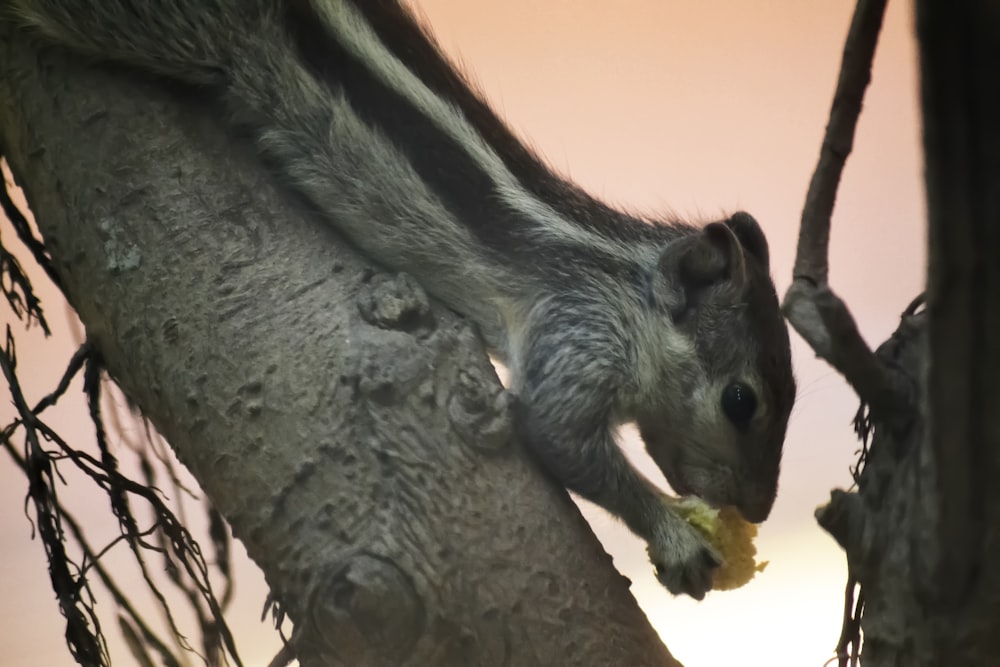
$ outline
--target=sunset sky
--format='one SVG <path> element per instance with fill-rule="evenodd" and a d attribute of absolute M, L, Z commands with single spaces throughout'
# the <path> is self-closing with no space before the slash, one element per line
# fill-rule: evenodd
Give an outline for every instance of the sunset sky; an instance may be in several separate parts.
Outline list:
<path fill-rule="evenodd" d="M 801 206 L 818 152 L 853 3 L 791 0 L 674 2 L 663 0 L 504 0 L 415 0 L 445 48 L 458 56 L 514 128 L 530 140 L 551 163 L 595 194 L 628 208 L 698 219 L 744 208 L 760 221 L 770 240 L 773 273 L 781 295 L 789 283 Z M 842 551 L 816 525 L 812 514 L 834 487 L 847 487 L 858 444 L 850 426 L 858 402 L 839 376 L 820 361 L 793 335 L 799 394 L 787 437 L 780 493 L 772 517 L 762 526 L 757 548 L 770 567 L 741 591 L 710 594 L 703 603 L 671 597 L 655 580 L 642 544 L 602 511 L 588 507 L 584 510 L 621 571 L 633 581 L 633 593 L 675 656 L 689 667 L 723 665 L 821 666 L 831 655 L 840 630 L 845 572 Z M 891 2 L 855 146 L 840 189 L 831 245 L 831 283 L 851 309 L 869 343 L 876 346 L 892 332 L 905 305 L 921 291 L 924 278 L 925 238 L 915 44 L 909 3 Z M 0 663 L 5 667 L 74 665 L 62 640 L 63 625 L 48 583 L 43 551 L 23 513 L 25 483 L 6 456 L 0 457 Z M 15 324 L 21 373 L 31 403 L 53 387 L 75 346 L 54 290 L 43 294 L 57 333 L 47 341 Z M 267 589 L 252 565 L 244 564 L 231 621 L 248 666 L 266 666 L 279 641 L 258 619 Z M 106 501 L 68 486 L 62 495 L 106 538 L 114 534 Z M 113 652 L 124 666 L 131 663 L 115 634 L 112 604 L 102 603 Z M 64 429 L 86 428 L 82 410 L 59 413 Z M 12 419 L 6 388 L 0 389 L 0 426 Z M 642 446 L 627 434 L 624 446 L 637 453 Z M 2 226 L 3 242 L 14 245 L 9 226 Z M 11 320 L 10 310 L 0 303 L 0 322 Z"/>

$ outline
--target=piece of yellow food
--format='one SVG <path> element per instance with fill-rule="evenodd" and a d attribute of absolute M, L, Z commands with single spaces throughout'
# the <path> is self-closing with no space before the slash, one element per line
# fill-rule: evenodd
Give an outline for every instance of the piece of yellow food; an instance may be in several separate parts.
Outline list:
<path fill-rule="evenodd" d="M 723 562 L 714 574 L 712 589 L 717 590 L 730 590 L 738 588 L 749 582 L 757 572 L 763 571 L 769 561 L 757 562 L 755 558 L 757 550 L 753 542 L 757 534 L 757 526 L 744 520 L 734 507 L 712 508 L 699 498 L 690 495 L 677 501 L 676 508 L 687 521 L 702 533 L 721 555 Z"/>

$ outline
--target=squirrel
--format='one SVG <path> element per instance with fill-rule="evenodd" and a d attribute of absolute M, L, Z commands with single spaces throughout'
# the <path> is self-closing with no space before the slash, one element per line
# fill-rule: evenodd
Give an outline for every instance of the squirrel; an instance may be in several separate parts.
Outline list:
<path fill-rule="evenodd" d="M 560 484 L 612 512 L 645 541 L 659 581 L 671 592 L 703 599 L 721 556 L 672 506 L 673 500 L 630 465 L 614 439 L 618 425 L 635 422 L 651 457 L 677 494 L 695 494 L 713 506 L 734 505 L 748 522 L 763 522 L 774 503 L 784 437 L 795 394 L 788 335 L 770 274 L 768 242 L 755 219 L 743 211 L 701 227 L 674 220 L 648 220 L 605 205 L 553 171 L 519 139 L 443 53 L 431 35 L 401 0 L 5 0 L 9 17 L 47 41 L 96 60 L 111 61 L 212 93 L 232 126 L 250 135 L 272 170 L 367 256 L 385 267 L 412 275 L 437 299 L 475 322 L 495 355 L 509 367 L 517 430 L 543 468 Z"/>

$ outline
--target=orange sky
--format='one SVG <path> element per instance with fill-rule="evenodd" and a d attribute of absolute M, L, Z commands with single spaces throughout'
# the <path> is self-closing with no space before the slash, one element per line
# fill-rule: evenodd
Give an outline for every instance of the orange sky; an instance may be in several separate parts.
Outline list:
<path fill-rule="evenodd" d="M 513 126 L 530 139 L 552 163 L 592 191 L 612 201 L 645 211 L 668 210 L 682 216 L 710 216 L 740 208 L 752 212 L 766 229 L 772 248 L 772 268 L 781 294 L 788 284 L 802 201 L 819 149 L 852 2 L 709 0 L 703 2 L 546 0 L 417 0 L 445 47 L 460 56 Z M 703 603 L 671 598 L 654 580 L 641 544 L 600 510 L 585 510 L 618 566 L 634 582 L 632 590 L 674 654 L 688 665 L 821 665 L 830 655 L 839 632 L 844 578 L 843 557 L 833 541 L 817 528 L 811 514 L 833 487 L 847 485 L 856 447 L 849 424 L 858 403 L 841 379 L 792 336 L 800 391 L 786 444 L 781 490 L 771 519 L 762 528 L 758 546 L 770 568 L 741 591 L 711 594 Z M 909 4 L 891 3 L 856 144 L 840 189 L 831 249 L 832 285 L 851 307 L 867 340 L 876 345 L 894 329 L 899 312 L 923 288 L 925 241 L 914 45 Z M 6 459 L 0 457 L 0 541 L 4 566 L 0 574 L 0 662 L 5 666 L 70 665 L 39 542 L 29 542 L 30 527 L 22 512 L 25 484 Z M 48 293 L 48 312 L 62 332 L 44 344 L 15 324 L 20 362 L 31 401 L 53 386 L 73 347 L 54 294 Z M 266 589 L 248 565 L 231 619 L 248 665 L 266 665 L 278 641 L 258 621 Z M 62 492 L 90 521 L 108 521 L 106 506 L 70 487 Z M 0 389 L 0 425 L 12 414 Z M 130 661 L 116 641 L 112 648 L 126 665 Z M 68 423 L 83 416 L 69 411 L 61 417 Z M 14 238 L 6 226 L 0 231 L 6 241 Z M 0 305 L 0 321 L 11 317 Z"/>

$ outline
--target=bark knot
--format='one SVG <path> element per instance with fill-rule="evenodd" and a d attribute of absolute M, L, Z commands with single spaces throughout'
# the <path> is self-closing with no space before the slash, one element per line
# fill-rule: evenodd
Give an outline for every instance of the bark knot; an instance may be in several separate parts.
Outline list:
<path fill-rule="evenodd" d="M 311 600 L 308 616 L 316 632 L 308 633 L 323 645 L 301 647 L 305 654 L 348 657 L 361 655 L 376 656 L 375 664 L 403 664 L 412 653 L 426 625 L 426 610 L 409 576 L 394 563 L 372 553 L 361 553 L 339 563 L 329 574 L 328 579 L 317 586 Z"/>
<path fill-rule="evenodd" d="M 361 316 L 368 323 L 383 329 L 394 329 L 410 332 L 431 329 L 433 324 L 431 316 L 429 300 L 425 291 L 410 275 L 401 273 L 393 275 L 381 273 L 374 273 L 358 293 L 356 301 Z"/>

